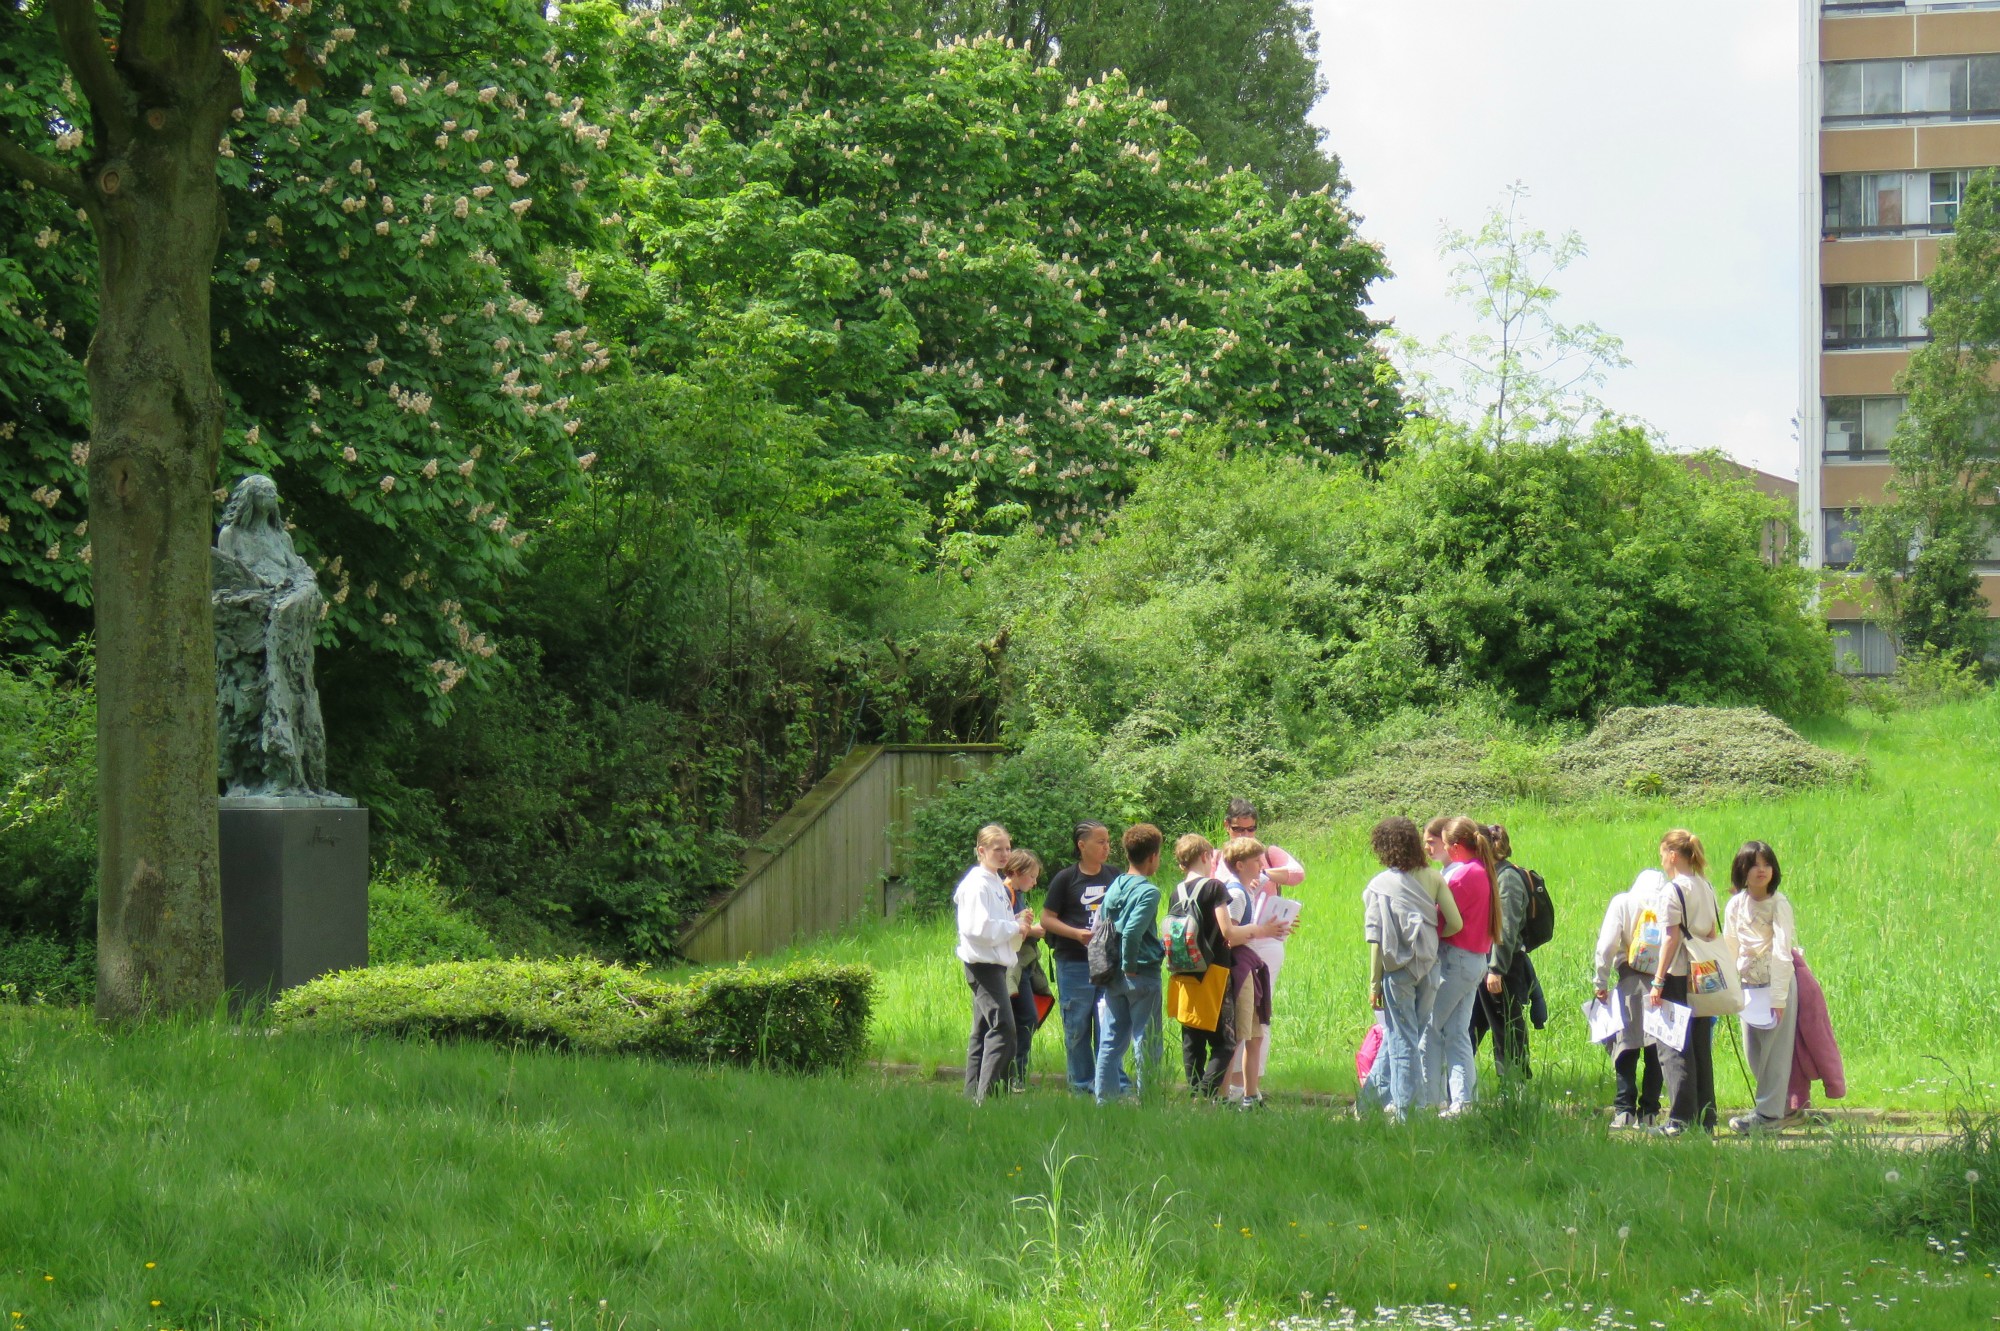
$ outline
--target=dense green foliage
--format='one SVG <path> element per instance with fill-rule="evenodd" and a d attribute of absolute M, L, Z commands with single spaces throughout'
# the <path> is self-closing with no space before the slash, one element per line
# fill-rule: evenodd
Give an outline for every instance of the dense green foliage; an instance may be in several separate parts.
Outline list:
<path fill-rule="evenodd" d="M 1164 103 L 1141 97 L 1117 74 L 1083 90 L 991 37 L 933 45 L 897 31 L 892 15 L 863 17 L 830 8 L 813 23 L 757 23 L 721 36 L 699 5 L 638 23 L 626 65 L 638 134 L 660 152 L 625 184 L 632 248 L 592 278 L 624 296 L 619 332 L 639 366 L 668 373 L 680 393 L 734 391 L 755 404 L 778 452 L 799 447 L 845 460 L 825 484 L 862 485 L 867 464 L 895 466 L 933 506 L 967 483 L 987 502 L 1026 502 L 1040 520 L 1075 536 L 1126 490 L 1138 460 L 1197 422 L 1225 425 L 1236 447 L 1317 453 L 1377 452 L 1397 423 L 1397 399 L 1361 308 L 1367 284 L 1384 273 L 1380 252 L 1356 239 L 1351 216 L 1331 191 L 1281 199 L 1254 173 L 1212 170 Z"/>
<path fill-rule="evenodd" d="M 943 789 L 915 811 L 906 876 L 922 906 L 935 909 L 949 903 L 954 887 L 968 868 L 979 828 L 997 821 L 1008 828 L 1013 846 L 1034 852 L 1044 862 L 1043 884 L 1056 866 L 1076 860 L 1072 833 L 1077 822 L 1092 818 L 1118 826 L 1137 819 L 1130 810 L 1120 810 L 1118 794 L 1098 756 L 1099 742 L 1089 733 L 1050 727 L 1032 733 L 1022 751 Z"/>
<path fill-rule="evenodd" d="M 399 958 L 517 952 L 665 958 L 685 921 L 732 877 L 737 852 L 857 742 L 1036 739 L 1032 755 L 939 807 L 923 876 L 942 882 L 986 799 L 1044 854 L 1064 855 L 1073 818 L 1198 820 L 1226 794 L 1299 792 L 1363 756 L 1383 716 L 1476 695 L 1530 725 L 1588 719 L 1616 703 L 1741 701 L 1796 715 L 1826 700 L 1825 643 L 1799 612 L 1796 581 L 1756 563 L 1754 532 L 1772 513 L 1745 491 L 1691 476 L 1631 431 L 1490 454 L 1438 427 L 1412 426 L 1365 305 L 1384 258 L 1363 239 L 1303 113 L 1314 88 L 1305 11 L 1273 0 L 1163 15 L 1129 6 L 865 7 L 803 0 L 747 11 L 706 0 L 665 9 L 416 0 L 392 13 L 299 6 L 258 16 L 243 55 L 246 106 L 222 160 L 231 223 L 217 275 L 218 370 L 232 403 L 224 471 L 271 470 L 331 601 L 319 653 L 335 785 L 374 809 L 380 906 Z M 0 430 L 14 430 L 0 541 L 19 637 L 61 641 L 81 625 L 87 532 L 76 530 L 85 414 L 77 363 L 90 327 L 90 236 L 40 192 L 0 188 Z M 6 930 L 51 941 L 70 965 L 89 926 L 89 820 L 24 813 L 0 831 L 0 853 L 33 857 Z M 0 16 L 0 126 L 50 155 L 74 154 L 76 105 L 34 5 Z M 73 747 L 40 788 L 74 802 L 90 760 Z"/>
<path fill-rule="evenodd" d="M 61 655 L 23 658 L 0 670 L 0 997 L 70 1001 L 88 998 L 94 986 L 96 870 L 95 737 L 96 710 L 90 687 L 90 655 L 82 649 Z"/>
<path fill-rule="evenodd" d="M 874 976 L 867 968 L 802 962 L 780 969 L 718 968 L 677 986 L 648 973 L 575 958 L 555 961 L 490 960 L 378 966 L 330 975 L 289 990 L 272 1003 L 271 1017 L 281 1031 L 501 1041 L 601 1053 L 640 1053 L 673 1060 L 765 1066 L 802 1071 L 840 1071 L 855 1065 L 867 1047 Z"/>
<path fill-rule="evenodd" d="M 1810 610 L 1808 576 L 1761 555 L 1766 523 L 1789 528 L 1790 514 L 1741 480 L 1712 477 L 1657 449 L 1638 431 L 1604 428 L 1587 440 L 1484 448 L 1447 431 L 1416 437 L 1375 474 L 1284 459 L 1229 457 L 1208 437 L 1174 449 L 1148 470 L 1101 542 L 1072 551 L 1023 535 L 983 569 L 989 614 L 1011 630 L 1007 707 L 1019 729 L 1052 732 L 1038 752 L 987 773 L 961 797 L 926 815 L 927 844 L 915 880 L 923 893 L 949 890 L 951 863 L 967 854 L 978 802 L 1040 851 L 1066 853 L 1065 818 L 1082 814 L 1208 828 L 1230 795 L 1298 796 L 1374 750 L 1382 717 L 1462 706 L 1469 696 L 1533 725 L 1588 720 L 1617 705 L 1751 703 L 1793 717 L 1818 713 L 1835 701 L 1825 630 Z M 1041 792 L 1065 781 L 1078 795 L 1052 799 Z"/>
<path fill-rule="evenodd" d="M 434 701 L 489 659 L 498 579 L 518 569 L 523 520 L 578 479 L 573 398 L 609 357 L 580 327 L 582 287 L 553 248 L 595 242 L 590 180 L 602 163 L 600 132 L 573 104 L 598 88 L 563 56 L 586 64 L 605 24 L 591 6 L 565 7 L 560 21 L 516 0 L 431 1 L 348 16 L 340 5 L 253 12 L 242 27 L 244 107 L 220 161 L 229 221 L 215 281 L 216 368 L 231 407 L 220 483 L 259 469 L 278 479 L 302 553 L 318 567 L 331 603 L 325 637 L 358 644 Z M 11 297 L 0 303 L 0 344 L 21 347 L 0 362 L 0 433 L 26 432 L 8 457 L 0 554 L 31 609 L 87 600 L 90 549 L 83 518 L 87 423 L 80 360 L 90 340 L 96 267 L 84 219 L 27 190 L 0 190 L 0 226 L 15 247 Z M 1 131 L 37 124 L 55 154 L 73 155 L 82 135 L 48 128 L 83 123 L 82 101 L 60 63 L 46 6 L 0 9 Z"/>
<path fill-rule="evenodd" d="M 1913 1235 L 1881 1224 L 1879 1209 L 1929 1168 L 1926 1155 L 1847 1143 L 1781 1149 L 1607 1139 L 1598 1120 L 1545 1106 L 1532 1141 L 1504 1138 L 1486 1120 L 1388 1129 L 1315 1108 L 1275 1107 L 1251 1131 L 1211 1110 L 1176 1105 L 1111 1114 L 1052 1090 L 969 1107 L 950 1089 L 860 1077 L 815 1079 L 522 1049 L 304 1037 L 252 1039 L 219 1024 L 151 1025 L 108 1040 L 91 1022 L 55 1013 L 0 1013 L 0 1295 L 26 1331 L 93 1331 L 108 1327 L 337 1327 L 347 1331 L 769 1327 L 1202 1328 L 1380 1331 L 1669 1326 L 1682 1331 L 1834 1325 L 1901 1331 L 1981 1326 L 1993 1311 L 1993 1254 L 1953 1252 L 1964 1209 Z"/>
<path fill-rule="evenodd" d="M 1118 0 L 932 0 L 940 25 L 967 38 L 991 32 L 1033 49 L 1042 59 L 1057 61 L 1073 83 L 1119 71 L 1141 88 L 1163 95 L 1175 117 L 1190 128 L 1217 162 L 1250 167 L 1282 189 L 1307 193 L 1326 185 L 1341 186 L 1338 164 L 1323 148 L 1323 134 L 1309 117 L 1325 85 L 1317 66 L 1318 39 L 1308 6 L 1293 0 Z"/>
<path fill-rule="evenodd" d="M 375 878 L 368 887 L 368 944 L 370 965 L 400 964 L 425 965 L 439 962 L 493 959 L 499 954 L 494 942 L 478 922 L 459 910 L 428 865 L 417 869 Z"/>
<path fill-rule="evenodd" d="M 1889 447 L 1895 473 L 1886 485 L 1889 502 L 1867 510 L 1856 550 L 1856 566 L 1865 573 L 1883 616 L 1905 649 L 1964 663 L 1983 663 L 2000 647 L 1977 571 L 2000 542 L 2000 522 L 1993 499 L 2000 469 L 1994 422 L 2000 419 L 2000 396 L 1993 379 L 2000 355 L 2000 185 L 1989 171 L 1976 177 L 1930 278 L 1929 340 L 1916 350 L 1900 381 L 1910 400 Z"/>

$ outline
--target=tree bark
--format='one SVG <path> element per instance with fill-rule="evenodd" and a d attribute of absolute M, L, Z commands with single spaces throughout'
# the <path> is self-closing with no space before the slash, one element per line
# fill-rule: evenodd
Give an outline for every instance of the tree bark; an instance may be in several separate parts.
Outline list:
<path fill-rule="evenodd" d="M 77 183 L 99 245 L 99 316 L 87 363 L 92 416 L 88 477 L 97 655 L 100 850 L 97 1012 L 107 1021 L 212 1007 L 223 993 L 210 544 L 223 405 L 210 354 L 210 283 L 224 218 L 216 169 L 219 140 L 240 97 L 240 81 L 221 49 L 221 0 L 126 0 L 114 58 L 97 25 L 95 0 L 49 0 L 65 58 L 91 102 L 93 152 Z"/>

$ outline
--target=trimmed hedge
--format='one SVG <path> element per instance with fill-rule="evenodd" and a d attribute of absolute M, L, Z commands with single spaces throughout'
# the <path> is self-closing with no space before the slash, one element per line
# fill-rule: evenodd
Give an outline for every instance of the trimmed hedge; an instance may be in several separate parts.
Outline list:
<path fill-rule="evenodd" d="M 283 1031 L 515 1042 L 596 1053 L 635 1053 L 671 1060 L 764 1066 L 797 1071 L 846 1070 L 865 1053 L 876 976 L 870 968 L 803 961 L 778 969 L 735 968 L 705 972 L 686 984 L 671 984 L 641 970 L 581 958 L 555 961 L 472 961 L 371 967 L 328 975 L 282 994 L 271 1007 L 274 1023 Z"/>

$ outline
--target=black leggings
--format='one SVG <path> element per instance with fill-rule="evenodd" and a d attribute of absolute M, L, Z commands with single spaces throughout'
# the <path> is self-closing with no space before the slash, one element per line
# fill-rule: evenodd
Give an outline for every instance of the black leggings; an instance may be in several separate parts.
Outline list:
<path fill-rule="evenodd" d="M 1629 1049 L 1615 1056 L 1616 1091 L 1613 1106 L 1615 1111 L 1649 1118 L 1658 1113 L 1661 1106 L 1662 1076 L 1659 1059 L 1655 1046 L 1648 1044 L 1642 1049 Z M 1639 1071 L 1643 1060 L 1643 1074 Z"/>
<path fill-rule="evenodd" d="M 1492 995 L 1482 983 L 1477 990 L 1471 1021 L 1472 1047 L 1477 1050 L 1489 1030 L 1493 1032 L 1495 1070 L 1500 1077 L 1516 1076 L 1525 1079 L 1530 1077 L 1529 1040 L 1525 1001 L 1518 999 L 1513 984 L 1504 985 L 1501 995 Z"/>
<path fill-rule="evenodd" d="M 1684 1051 L 1658 1045 L 1670 1120 L 1685 1127 L 1694 1126 L 1712 1132 L 1717 1122 L 1712 1040 L 1716 1018 L 1711 1017 L 1692 1017 Z M 1687 1003 L 1687 976 L 1667 976 L 1662 993 L 1663 1001 Z"/>

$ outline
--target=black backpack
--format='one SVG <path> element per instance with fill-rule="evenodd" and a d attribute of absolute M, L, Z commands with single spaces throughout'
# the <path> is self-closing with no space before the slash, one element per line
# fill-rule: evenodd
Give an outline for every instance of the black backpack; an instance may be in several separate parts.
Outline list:
<path fill-rule="evenodd" d="M 1515 866 L 1522 875 L 1528 889 L 1528 911 L 1522 927 L 1521 951 L 1532 952 L 1553 937 L 1555 925 L 1554 906 L 1542 875 L 1533 870 Z"/>
<path fill-rule="evenodd" d="M 1114 984 L 1123 973 L 1121 944 L 1110 914 L 1114 895 L 1119 893 L 1130 875 L 1121 874 L 1106 890 L 1093 923 L 1091 939 L 1087 946 L 1087 960 L 1091 984 L 1098 986 Z"/>

